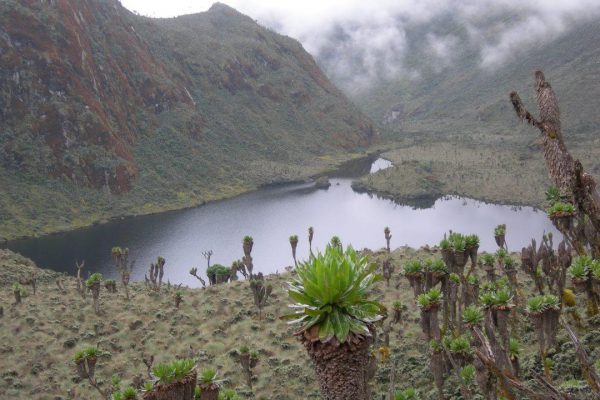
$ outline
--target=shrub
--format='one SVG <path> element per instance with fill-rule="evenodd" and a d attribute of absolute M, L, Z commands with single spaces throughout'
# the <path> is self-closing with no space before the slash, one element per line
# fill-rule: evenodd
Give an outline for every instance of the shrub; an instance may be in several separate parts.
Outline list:
<path fill-rule="evenodd" d="M 76 350 L 74 357 L 73 356 L 73 361 L 78 362 L 86 358 L 86 353 L 84 349 L 82 349 L 77 351 Z"/>
<path fill-rule="evenodd" d="M 17 292 L 17 290 L 22 298 L 23 296 L 23 298 L 28 296 L 28 292 L 22 285 L 18 283 L 14 283 L 12 287 L 14 292 Z"/>
<path fill-rule="evenodd" d="M 419 260 L 413 260 L 409 261 L 405 264 L 404 269 L 405 274 L 414 274 L 423 272 L 423 265 L 421 261 Z"/>
<path fill-rule="evenodd" d="M 425 293 L 421 293 L 423 294 L 419 294 L 416 299 L 418 306 L 422 308 L 426 308 L 430 305 L 430 301 L 428 295 Z"/>
<path fill-rule="evenodd" d="M 600 280 L 600 261 L 596 260 L 593 260 L 590 264 L 590 270 L 591 274 L 594 279 Z"/>
<path fill-rule="evenodd" d="M 520 348 L 520 344 L 518 340 L 514 338 L 510 338 L 509 343 L 509 354 L 511 358 L 512 359 L 517 358 L 520 354 L 521 349 Z"/>
<path fill-rule="evenodd" d="M 447 250 L 451 248 L 451 244 L 449 240 L 444 238 L 444 239 L 441 240 L 439 246 L 442 250 Z"/>
<path fill-rule="evenodd" d="M 230 268 L 224 266 L 220 264 L 215 264 L 207 268 L 206 275 L 223 276 L 229 276 L 231 271 Z"/>
<path fill-rule="evenodd" d="M 132 386 L 127 386 L 122 392 L 120 391 L 116 391 L 112 396 L 112 400 L 133 400 L 137 399 L 137 390 Z"/>
<path fill-rule="evenodd" d="M 102 279 L 103 278 L 101 273 L 93 273 L 85 282 L 87 287 L 91 287 L 95 285 L 96 284 L 101 283 Z"/>
<path fill-rule="evenodd" d="M 505 249 L 501 248 L 497 250 L 495 254 L 497 259 L 499 260 L 503 260 L 508 257 L 508 253 Z"/>
<path fill-rule="evenodd" d="M 474 366 L 470 364 L 465 366 L 460 370 L 460 375 L 463 380 L 467 385 L 471 385 L 474 381 L 476 371 Z"/>
<path fill-rule="evenodd" d="M 516 263 L 512 257 L 508 256 L 504 258 L 504 268 L 507 269 L 512 269 L 515 267 Z"/>
<path fill-rule="evenodd" d="M 482 305 L 488 308 L 494 305 L 495 303 L 495 292 L 491 291 L 486 291 L 481 294 L 479 298 Z"/>
<path fill-rule="evenodd" d="M 427 308 L 439 304 L 442 297 L 442 294 L 440 290 L 436 288 L 431 288 L 428 292 L 421 294 L 417 297 L 417 301 L 418 305 L 422 308 Z"/>
<path fill-rule="evenodd" d="M 438 260 L 428 260 L 426 261 L 424 266 L 426 271 L 436 272 L 441 273 L 447 273 L 447 268 L 445 263 L 440 259 L 436 259 Z"/>
<path fill-rule="evenodd" d="M 495 260 L 494 256 L 491 254 L 485 253 L 480 257 L 483 264 L 486 265 L 493 265 Z"/>
<path fill-rule="evenodd" d="M 511 290 L 505 289 L 507 288 L 503 288 L 499 290 L 498 289 L 495 293 L 494 300 L 494 305 L 499 306 L 506 306 L 510 305 L 511 302 L 513 297 L 510 291 Z"/>
<path fill-rule="evenodd" d="M 511 288 L 510 287 L 510 283 L 509 280 L 507 276 L 502 276 L 496 280 L 496 290 L 507 289 Z"/>
<path fill-rule="evenodd" d="M 466 324 L 475 325 L 476 325 L 480 324 L 483 320 L 483 315 L 481 311 L 478 307 L 474 305 L 469 305 L 471 306 L 466 307 L 463 312 L 463 319 Z"/>
<path fill-rule="evenodd" d="M 341 247 L 341 241 L 339 237 L 337 236 L 333 236 L 330 241 L 330 245 L 333 247 Z"/>
<path fill-rule="evenodd" d="M 462 252 L 461 251 L 466 251 L 467 243 L 465 237 L 461 234 L 458 233 L 454 233 L 450 235 L 450 240 L 452 248 L 456 251 Z"/>
<path fill-rule="evenodd" d="M 216 369 L 212 368 L 207 368 L 202 370 L 199 379 L 202 384 L 211 384 L 216 382 L 216 379 L 218 374 Z"/>
<path fill-rule="evenodd" d="M 478 236 L 474 234 L 470 234 L 472 235 L 468 235 L 465 237 L 465 241 L 467 248 L 472 248 L 478 246 L 480 242 L 480 240 Z"/>
<path fill-rule="evenodd" d="M 182 380 L 185 377 L 195 368 L 195 362 L 191 359 L 183 359 L 181 360 L 176 360 L 170 363 L 163 363 L 159 364 L 153 368 L 153 373 L 158 379 L 160 384 L 168 384 Z"/>
<path fill-rule="evenodd" d="M 114 398 L 117 393 L 118 394 L 120 395 L 119 399 L 125 400 L 133 400 L 137 399 L 137 392 L 135 388 L 131 386 L 129 386 L 122 391 L 124 392 L 118 392 L 114 394 L 113 395 L 113 400 L 119 400 Z"/>
<path fill-rule="evenodd" d="M 561 202 L 556 202 L 550 207 L 545 211 L 551 216 L 559 214 L 574 214 L 575 212 L 575 208 L 573 204 Z"/>
<path fill-rule="evenodd" d="M 479 279 L 474 275 L 469 275 L 467 279 L 467 283 L 471 285 L 478 285 L 479 283 Z"/>
<path fill-rule="evenodd" d="M 469 336 L 465 334 L 466 335 L 461 335 L 454 338 L 448 337 L 444 338 L 445 345 L 450 352 L 455 353 L 465 354 L 469 353 L 470 349 L 470 340 Z"/>
<path fill-rule="evenodd" d="M 559 189 L 553 186 L 550 186 L 545 193 L 546 199 L 550 204 L 555 204 L 560 202 L 564 202 L 566 196 L 565 196 L 561 194 Z"/>
<path fill-rule="evenodd" d="M 299 265 L 297 269 L 297 278 L 289 284 L 288 294 L 297 304 L 291 306 L 298 311 L 282 318 L 296 320 L 292 322 L 301 324 L 302 332 L 314 326 L 319 326 L 319 340 L 324 341 L 334 337 L 341 343 L 345 342 L 351 333 L 362 334 L 369 334 L 370 324 L 382 318 L 386 311 L 384 306 L 370 298 L 370 289 L 382 278 L 376 273 L 377 265 L 369 263 L 367 257 L 361 257 L 349 246 L 346 251 L 336 246 L 329 245 L 324 253 L 318 253 L 308 261 Z"/>
<path fill-rule="evenodd" d="M 96 347 L 92 346 L 77 350 L 73 358 L 74 362 L 78 362 L 85 359 L 96 359 L 100 357 L 101 356 L 109 354 L 109 353 L 101 351 L 101 350 Z"/>
<path fill-rule="evenodd" d="M 551 295 L 540 295 L 532 298 L 528 300 L 527 307 L 527 312 L 534 314 L 541 313 L 547 310 L 552 308 L 557 309 L 560 307 L 560 301 L 557 296 Z"/>
<path fill-rule="evenodd" d="M 417 394 L 416 390 L 412 388 L 409 388 L 404 390 L 398 391 L 396 391 L 394 398 L 394 400 L 417 400 Z"/>
<path fill-rule="evenodd" d="M 460 277 L 459 275 L 455 273 L 451 273 L 449 276 L 449 280 L 455 283 L 460 284 Z"/>
<path fill-rule="evenodd" d="M 496 236 L 500 236 L 505 235 L 506 231 L 506 226 L 502 224 L 497 226 L 496 227 L 494 231 L 494 235 Z"/>
<path fill-rule="evenodd" d="M 238 400 L 240 399 L 236 391 L 232 389 L 225 389 L 219 393 L 219 400 Z"/>
<path fill-rule="evenodd" d="M 239 352 L 241 354 L 246 354 L 250 352 L 248 351 L 250 351 L 248 346 L 246 345 L 242 345 L 241 347 L 240 345 Z"/>
<path fill-rule="evenodd" d="M 111 381 L 112 387 L 115 392 L 118 391 L 120 391 L 121 379 L 118 375 L 117 376 L 116 374 L 112 376 Z"/>
<path fill-rule="evenodd" d="M 583 280 L 587 279 L 589 274 L 592 263 L 592 259 L 588 256 L 579 256 L 574 259 L 571 265 L 568 269 L 569 274 L 573 279 Z"/>

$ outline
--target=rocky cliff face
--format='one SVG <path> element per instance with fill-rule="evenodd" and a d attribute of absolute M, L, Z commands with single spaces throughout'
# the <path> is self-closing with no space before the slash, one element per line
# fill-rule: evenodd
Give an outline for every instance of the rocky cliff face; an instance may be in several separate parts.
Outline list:
<path fill-rule="evenodd" d="M 193 101 L 185 91 L 184 85 L 170 74 L 162 63 L 156 58 L 128 20 L 131 16 L 115 1 L 31 1 L 3 2 L 0 9 L 0 63 L 2 70 L 0 77 L 0 113 L 4 135 L 2 164 L 7 169 L 30 169 L 35 173 L 68 179 L 98 188 L 107 185 L 114 194 L 130 190 L 138 172 L 131 149 L 137 137 L 145 131 L 135 120 L 137 112 L 153 114 L 177 104 L 193 108 Z M 28 142 L 38 150 L 29 154 L 23 147 Z"/>
<path fill-rule="evenodd" d="M 209 198 L 207 186 L 249 188 L 274 179 L 271 166 L 283 164 L 291 168 L 304 166 L 313 158 L 369 144 L 375 133 L 368 118 L 361 114 L 328 79 L 297 41 L 273 33 L 228 6 L 217 4 L 205 13 L 164 20 L 143 18 L 130 13 L 116 0 L 7 0 L 0 2 L 0 183 L 13 188 L 13 193 L 0 196 L 0 237 L 8 224 L 26 225 L 48 206 L 43 203 L 15 205 L 20 197 L 59 194 L 66 208 L 84 212 L 92 201 L 105 210 L 99 214 L 111 217 L 110 208 L 121 208 L 120 213 L 127 213 L 137 206 L 155 209 L 170 201 L 165 191 L 187 198 L 182 206 Z M 37 220 L 35 230 L 53 230 Z M 71 215 L 48 216 L 63 220 L 70 221 Z"/>

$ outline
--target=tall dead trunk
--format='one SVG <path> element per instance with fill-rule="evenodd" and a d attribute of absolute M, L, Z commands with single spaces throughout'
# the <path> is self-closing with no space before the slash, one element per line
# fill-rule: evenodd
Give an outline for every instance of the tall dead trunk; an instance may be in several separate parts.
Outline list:
<path fill-rule="evenodd" d="M 545 162 L 552 183 L 573 202 L 578 212 L 588 217 L 590 226 L 594 232 L 589 236 L 597 238 L 600 231 L 600 196 L 597 190 L 595 180 L 591 175 L 584 173 L 581 163 L 571 156 L 563 140 L 561 128 L 560 114 L 557 97 L 541 71 L 535 71 L 535 85 L 537 101 L 539 112 L 539 119 L 537 119 L 527 110 L 516 92 L 511 93 L 510 98 L 518 117 L 540 130 Z M 589 243 L 594 256 L 600 256 L 600 243 L 595 239 Z M 585 253 L 583 246 L 572 243 L 579 254 Z M 568 237 L 565 227 L 555 223 L 558 229 Z"/>

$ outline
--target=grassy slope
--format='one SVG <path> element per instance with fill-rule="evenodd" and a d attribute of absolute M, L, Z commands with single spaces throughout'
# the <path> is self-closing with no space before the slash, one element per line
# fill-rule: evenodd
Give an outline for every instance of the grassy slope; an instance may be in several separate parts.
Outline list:
<path fill-rule="evenodd" d="M 351 157 L 368 144 L 373 132 L 369 120 L 332 85 L 298 42 L 268 30 L 227 6 L 217 5 L 206 13 L 166 20 L 149 19 L 133 15 L 121 7 L 96 0 L 84 3 L 68 0 L 57 5 L 36 2 L 24 3 L 10 1 L 0 5 L 0 44 L 10 49 L 0 55 L 0 64 L 6 67 L 0 75 L 0 104 L 7 105 L 5 118 L 0 119 L 0 187 L 9 189 L 0 191 L 0 240 L 25 235 L 37 235 L 87 225 L 113 217 L 187 207 L 230 196 L 273 182 L 305 179 Z M 26 52 L 16 41 L 33 43 Z M 15 92 L 27 100 L 27 107 L 22 107 Z M 105 186 L 105 170 L 108 174 L 109 187 Z"/>
<path fill-rule="evenodd" d="M 0 325 L 0 396 L 15 399 L 44 399 L 67 398 L 68 390 L 88 399 L 100 398 L 86 382 L 77 380 L 71 357 L 77 347 L 97 344 L 112 355 L 99 361 L 97 376 L 103 385 L 108 385 L 112 374 L 119 374 L 126 383 L 145 379 L 145 367 L 142 361 L 142 353 L 153 354 L 157 362 L 188 356 L 191 348 L 198 356 L 200 367 L 218 367 L 225 386 L 236 388 L 243 398 L 270 399 L 276 400 L 318 398 L 318 391 L 313 371 L 305 351 L 293 335 L 293 330 L 276 317 L 288 311 L 284 284 L 290 275 L 268 276 L 267 281 L 274 286 L 273 297 L 264 311 L 265 318 L 259 322 L 247 281 L 241 281 L 207 289 L 184 289 L 184 302 L 179 310 L 173 309 L 173 290 L 152 294 L 139 283 L 132 284 L 132 300 L 127 302 L 121 289 L 117 294 L 101 293 L 102 316 L 94 316 L 90 297 L 83 301 L 76 292 L 73 278 L 67 278 L 68 293 L 61 296 L 52 281 L 40 284 L 37 296 L 26 298 L 20 307 L 11 308 L 12 296 L 9 278 L 17 265 L 33 265 L 8 251 L 0 252 L 0 302 L 6 309 Z M 389 288 L 381 281 L 374 294 L 387 305 L 398 299 L 407 306 L 401 325 L 394 328 L 391 337 L 391 358 L 398 362 L 397 388 L 412 386 L 419 388 L 422 399 L 436 399 L 425 353 L 429 345 L 419 337 L 419 313 L 407 282 L 399 273 L 401 264 L 411 258 L 435 257 L 435 251 L 400 248 L 391 253 L 397 269 Z M 260 353 L 261 361 L 255 372 L 257 377 L 252 392 L 245 385 L 243 375 L 236 361 L 235 352 L 243 343 Z M 555 362 L 555 379 L 560 382 L 579 376 L 574 363 L 574 355 L 564 335 L 560 334 L 558 340 L 561 353 L 551 355 Z M 525 379 L 531 379 L 531 372 L 537 368 L 535 362 L 535 335 L 529 326 L 519 334 L 525 349 L 521 362 Z M 377 399 L 387 388 L 390 370 L 390 364 L 380 364 L 372 387 Z M 597 335 L 590 326 L 581 338 L 590 351 L 592 359 L 600 358 Z M 449 399 L 458 399 L 458 385 L 451 376 L 445 385 Z M 382 251 L 372 256 L 372 260 L 380 262 L 385 255 Z"/>
<path fill-rule="evenodd" d="M 510 138 L 498 137 L 474 139 L 468 142 L 459 140 L 441 141 L 436 142 L 424 135 L 416 140 L 406 142 L 392 150 L 386 152 L 381 155 L 394 163 L 394 167 L 358 179 L 353 185 L 358 190 L 365 190 L 409 204 L 425 199 L 431 200 L 449 194 L 454 194 L 497 203 L 527 205 L 543 207 L 545 202 L 544 193 L 550 184 L 541 150 L 536 145 L 528 149 L 522 141 Z M 589 145 L 588 147 L 572 146 L 572 154 L 581 160 L 588 171 L 592 170 L 600 156 L 600 146 Z"/>

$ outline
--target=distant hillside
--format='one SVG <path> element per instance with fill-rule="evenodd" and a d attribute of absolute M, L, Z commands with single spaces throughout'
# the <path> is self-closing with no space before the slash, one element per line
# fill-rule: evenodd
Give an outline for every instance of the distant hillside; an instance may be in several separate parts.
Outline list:
<path fill-rule="evenodd" d="M 429 202 L 445 194 L 454 194 L 496 202 L 543 206 L 545 191 L 549 184 L 541 151 L 536 144 L 537 131 L 519 122 L 509 101 L 509 92 L 517 90 L 531 111 L 537 114 L 533 81 L 533 70 L 542 69 L 559 97 L 563 130 L 566 142 L 574 156 L 581 159 L 586 169 L 596 175 L 600 175 L 600 40 L 600 25 L 597 20 L 575 25 L 552 40 L 545 39 L 523 50 L 515 47 L 513 56 L 496 65 L 482 66 L 479 44 L 473 41 L 466 27 L 457 23 L 451 15 L 445 15 L 427 24 L 415 26 L 407 30 L 403 69 L 419 71 L 418 77 L 400 73 L 396 79 L 383 79 L 366 87 L 351 88 L 337 73 L 331 58 L 336 54 L 334 48 L 345 49 L 341 43 L 319 57 L 320 62 L 338 84 L 376 121 L 396 149 L 383 155 L 395 164 L 394 168 L 363 178 L 354 187 L 411 203 L 426 198 Z M 448 52 L 446 61 L 435 54 L 430 45 L 431 31 L 437 37 L 454 39 L 452 50 Z M 503 20 L 483 20 L 481 31 L 493 39 L 497 25 L 518 23 L 519 16 L 505 15 Z"/>
<path fill-rule="evenodd" d="M 327 78 L 298 42 L 263 28 L 249 18 L 224 5 L 217 4 L 205 13 L 164 20 L 139 17 L 124 9 L 117 0 L 5 0 L 0 3 L 0 187 L 10 189 L 0 192 L 0 239 L 72 228 L 119 215 L 145 213 L 189 206 L 228 196 L 271 182 L 304 178 L 345 157 L 349 151 L 368 145 L 375 134 L 370 122 Z"/>
<path fill-rule="evenodd" d="M 336 83 L 347 88 L 347 93 L 378 123 L 395 132 L 471 133 L 483 126 L 490 133 L 497 133 L 501 129 L 510 136 L 519 127 L 508 99 L 509 91 L 518 90 L 534 110 L 532 83 L 533 70 L 543 70 L 560 97 L 564 130 L 571 139 L 590 137 L 600 131 L 600 115 L 597 111 L 600 105 L 600 25 L 597 20 L 575 24 L 553 40 L 544 39 L 533 45 L 524 46 L 524 50 L 515 47 L 513 56 L 491 66 L 482 66 L 480 45 L 466 26 L 459 25 L 451 14 L 436 19 L 425 25 L 418 25 L 407 30 L 407 48 L 403 56 L 405 70 L 418 71 L 418 77 L 403 71 L 395 77 L 372 82 L 367 88 L 348 88 L 342 77 L 337 74 L 332 58 L 337 54 L 329 51 L 319 55 L 318 60 Z M 496 15 L 492 20 L 480 22 L 483 35 L 493 37 L 499 24 L 511 25 L 520 21 L 519 15 Z M 432 36 L 452 41 L 451 51 L 446 51 L 445 59 L 431 49 Z"/>

